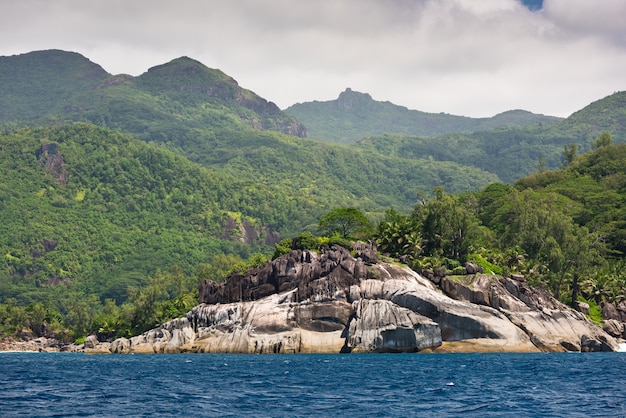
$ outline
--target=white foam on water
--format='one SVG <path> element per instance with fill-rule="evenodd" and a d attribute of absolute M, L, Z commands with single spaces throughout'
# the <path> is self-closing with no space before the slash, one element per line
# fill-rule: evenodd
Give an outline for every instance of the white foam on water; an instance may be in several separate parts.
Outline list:
<path fill-rule="evenodd" d="M 621 343 L 620 345 L 619 343 L 618 350 L 617 348 L 616 352 L 626 352 L 626 343 Z"/>

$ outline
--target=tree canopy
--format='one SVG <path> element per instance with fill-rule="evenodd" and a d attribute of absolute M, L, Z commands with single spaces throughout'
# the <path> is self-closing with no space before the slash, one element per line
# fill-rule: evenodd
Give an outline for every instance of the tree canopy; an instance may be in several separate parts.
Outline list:
<path fill-rule="evenodd" d="M 319 231 L 323 234 L 329 235 L 338 234 L 343 238 L 356 237 L 367 233 L 371 226 L 369 221 L 365 215 L 358 209 L 351 207 L 333 209 L 319 220 Z"/>

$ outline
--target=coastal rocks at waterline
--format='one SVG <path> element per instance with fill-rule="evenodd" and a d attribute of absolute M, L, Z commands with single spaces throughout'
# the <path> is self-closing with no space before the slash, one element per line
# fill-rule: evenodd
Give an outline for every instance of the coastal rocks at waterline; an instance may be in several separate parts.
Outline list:
<path fill-rule="evenodd" d="M 473 352 L 612 351 L 618 347 L 616 340 L 581 314 L 560 303 L 544 292 L 529 288 L 522 277 L 504 278 L 479 273 L 458 277 L 437 276 L 437 284 L 406 267 L 378 262 L 375 249 L 361 242 L 352 252 L 340 246 L 325 247 L 319 252 L 295 250 L 244 274 L 231 276 L 224 284 L 205 280 L 200 286 L 200 303 L 183 318 L 176 319 L 136 337 L 114 341 L 107 349 L 114 353 L 167 353 L 190 352 L 215 353 L 328 353 L 351 352 L 436 352 L 469 351 Z"/>
<path fill-rule="evenodd" d="M 78 352 L 83 351 L 83 345 L 68 344 L 53 338 L 41 337 L 22 340 L 17 340 L 10 338 L 4 338 L 0 339 L 0 351 L 3 352 L 7 351 L 24 352 Z"/>
<path fill-rule="evenodd" d="M 602 325 L 604 330 L 613 337 L 622 339 L 626 339 L 626 301 L 622 301 L 616 305 L 604 301 L 599 304 L 602 310 L 602 315 L 605 319 Z"/>

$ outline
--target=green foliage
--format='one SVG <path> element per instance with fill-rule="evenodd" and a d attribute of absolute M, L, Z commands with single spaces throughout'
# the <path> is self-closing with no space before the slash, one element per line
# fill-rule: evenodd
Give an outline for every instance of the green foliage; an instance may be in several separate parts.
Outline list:
<path fill-rule="evenodd" d="M 317 251 L 324 242 L 325 241 L 323 238 L 315 236 L 309 231 L 304 231 L 296 237 L 294 241 L 294 245 L 295 249 L 307 250 L 313 250 Z"/>
<path fill-rule="evenodd" d="M 468 261 L 472 262 L 483 268 L 483 270 L 486 274 L 503 275 L 503 268 L 489 261 L 479 253 L 474 253 L 468 256 Z"/>
<path fill-rule="evenodd" d="M 337 233 L 336 233 L 328 237 L 327 244 L 332 247 L 333 245 L 337 245 L 345 248 L 349 250 L 352 250 L 353 241 L 351 239 L 344 237 L 341 235 Z"/>
<path fill-rule="evenodd" d="M 443 188 L 436 188 L 436 197 L 425 204 L 416 206 L 414 216 L 418 218 L 421 226 L 421 235 L 424 240 L 424 251 L 425 255 L 440 256 L 456 259 L 465 260 L 472 248 L 479 240 L 479 221 L 469 202 L 463 202 L 461 197 L 444 194 Z"/>
<path fill-rule="evenodd" d="M 623 265 L 624 243 L 626 224 L 620 221 L 626 214 L 626 144 L 605 145 L 578 157 L 562 170 L 537 173 L 520 180 L 513 186 L 493 184 L 476 193 L 457 196 L 444 194 L 443 189 L 436 189 L 436 197 L 417 206 L 409 218 L 390 210 L 378 224 L 376 237 L 381 249 L 396 257 L 404 256 L 401 246 L 395 245 L 394 239 L 418 232 L 424 241 L 422 254 L 410 261 L 410 265 L 419 272 L 444 266 L 454 273 L 457 262 L 471 261 L 483 267 L 485 272 L 500 275 L 516 273 L 525 275 L 529 284 L 550 290 L 557 298 L 569 303 L 581 296 L 597 305 L 603 301 L 618 303 L 626 298 L 626 282 Z"/>
<path fill-rule="evenodd" d="M 370 231 L 371 226 L 370 222 L 364 214 L 359 210 L 353 207 L 346 207 L 334 209 L 320 219 L 318 227 L 321 233 L 331 236 L 337 234 L 344 238 L 364 238 Z"/>
<path fill-rule="evenodd" d="M 589 274 L 581 281 L 580 286 L 581 295 L 587 300 L 593 301 L 598 305 L 603 301 L 617 304 L 626 299 L 626 268 L 624 258 L 617 260 L 610 260 L 600 269 L 593 274 Z"/>
<path fill-rule="evenodd" d="M 602 311 L 600 307 L 594 299 L 588 300 L 581 296 L 576 299 L 581 302 L 589 304 L 589 314 L 587 315 L 588 319 L 598 326 L 602 326 L 603 317 L 602 316 Z"/>
<path fill-rule="evenodd" d="M 562 168 L 566 167 L 573 162 L 577 155 L 578 151 L 578 145 L 574 143 L 575 144 L 571 144 L 568 148 L 568 145 L 564 145 L 564 149 L 562 158 L 562 162 L 561 166 Z"/>
<path fill-rule="evenodd" d="M 398 214 L 393 208 L 385 212 L 384 218 L 378 224 L 376 230 L 375 237 L 379 250 L 384 253 L 390 253 L 397 257 L 408 256 L 411 260 L 417 257 L 423 252 L 423 241 L 419 224 L 417 218 L 411 216 Z"/>
<path fill-rule="evenodd" d="M 198 267 L 198 276 L 199 280 L 211 280 L 219 283 L 225 281 L 227 278 L 233 271 L 234 266 L 241 266 L 237 268 L 240 269 L 246 264 L 244 259 L 239 256 L 230 254 L 220 254 L 213 257 L 210 263 L 201 263 Z"/>
<path fill-rule="evenodd" d="M 279 133 L 303 134 L 300 123 L 271 104 L 239 86 L 228 76 L 185 57 L 154 68 L 140 77 L 114 76 L 77 54 L 47 51 L 15 57 L 0 57 L 0 177 L 0 332 L 6 334 L 54 335 L 69 341 L 94 331 L 104 338 L 133 334 L 184 312 L 194 303 L 198 280 L 220 280 L 264 262 L 267 249 L 259 246 L 272 236 L 298 236 L 278 243 L 274 256 L 294 248 L 318 248 L 322 244 L 351 246 L 350 239 L 370 236 L 362 217 L 355 228 L 322 223 L 328 238 L 298 232 L 315 230 L 315 223 L 333 208 L 361 208 L 373 218 L 383 218 L 375 232 L 382 251 L 404 258 L 417 268 L 444 266 L 452 270 L 477 250 L 490 264 L 527 275 L 528 281 L 552 290 L 563 299 L 580 294 L 597 301 L 623 299 L 624 277 L 608 268 L 626 254 L 626 145 L 620 144 L 626 137 L 626 93 L 618 93 L 593 104 L 555 126 L 547 119 L 540 125 L 463 134 L 449 133 L 436 138 L 390 135 L 364 140 L 352 146 L 322 143 Z M 543 170 L 509 185 L 495 183 L 474 194 L 447 195 L 439 188 L 431 199 L 425 191 L 444 184 L 450 193 L 473 191 L 500 180 L 509 182 L 536 171 L 536 161 L 545 161 L 545 168 L 556 168 L 567 144 L 592 152 L 575 157 L 563 171 Z M 344 97 L 344 112 L 379 105 L 358 94 Z M 420 200 L 412 215 L 385 212 L 390 206 L 406 213 Z M 515 119 L 525 115 L 508 113 L 500 118 Z"/>
<path fill-rule="evenodd" d="M 452 132 L 470 132 L 490 130 L 505 126 L 513 127 L 542 124 L 547 126 L 558 122 L 559 118 L 533 114 L 521 110 L 505 112 L 490 118 L 477 119 L 441 113 L 427 113 L 386 102 L 374 101 L 370 95 L 348 89 L 339 95 L 338 99 L 324 102 L 317 101 L 296 104 L 286 109 L 287 113 L 292 114 L 306 126 L 310 137 L 320 140 L 341 143 L 352 143 L 364 138 L 386 134 L 434 136 Z"/>
<path fill-rule="evenodd" d="M 275 244 L 275 248 L 274 252 L 272 256 L 272 260 L 273 260 L 283 255 L 290 253 L 292 250 L 293 240 L 291 239 L 284 239 L 279 242 L 280 243 Z"/>
<path fill-rule="evenodd" d="M 596 149 L 609 146 L 613 144 L 613 140 L 611 136 L 608 132 L 603 132 L 601 136 L 596 140 L 591 143 L 592 149 L 596 150 Z"/>

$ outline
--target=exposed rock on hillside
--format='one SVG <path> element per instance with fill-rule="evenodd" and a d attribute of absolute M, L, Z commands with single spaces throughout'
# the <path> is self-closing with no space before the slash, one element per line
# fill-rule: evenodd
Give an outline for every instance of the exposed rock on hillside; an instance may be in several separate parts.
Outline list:
<path fill-rule="evenodd" d="M 606 302 L 601 302 L 602 315 L 605 319 L 603 322 L 603 329 L 612 336 L 618 338 L 626 339 L 626 301 L 622 301 L 616 305 Z"/>
<path fill-rule="evenodd" d="M 444 351 L 614 351 L 618 345 L 614 339 L 579 313 L 558 302 L 545 293 L 528 287 L 520 276 L 514 279 L 478 274 L 463 276 L 463 280 L 454 280 L 450 277 L 439 278 L 439 287 L 408 268 L 376 262 L 375 250 L 360 243 L 353 253 L 336 245 L 319 252 L 296 250 L 245 274 L 232 276 L 223 284 L 205 280 L 200 286 L 200 304 L 191 310 L 187 315 L 131 339 L 118 339 L 110 345 L 111 352 L 124 353 L 225 352 L 230 353 L 411 352 L 427 350 Z"/>
<path fill-rule="evenodd" d="M 62 154 L 58 152 L 58 144 L 54 143 L 44 143 L 36 152 L 36 157 L 45 168 L 46 171 L 52 175 L 57 182 L 64 185 L 67 184 L 67 172 L 64 167 L 64 159 Z"/>

